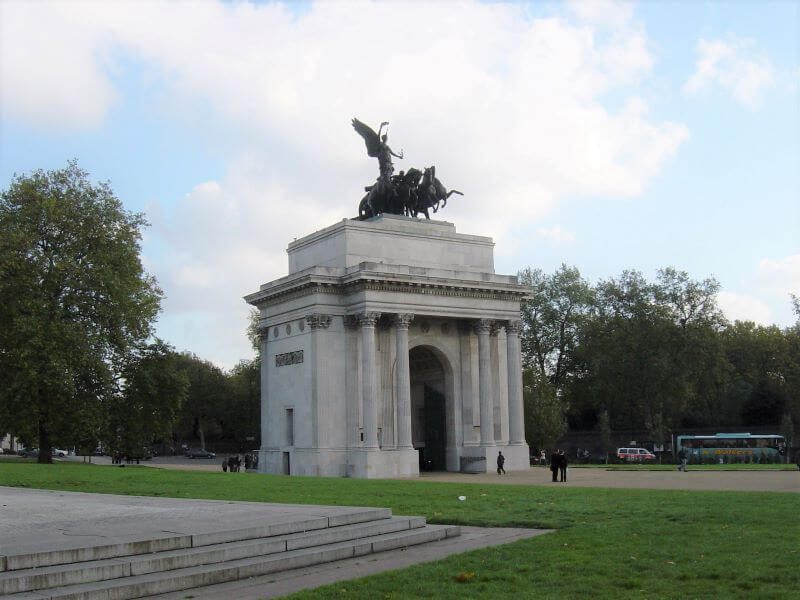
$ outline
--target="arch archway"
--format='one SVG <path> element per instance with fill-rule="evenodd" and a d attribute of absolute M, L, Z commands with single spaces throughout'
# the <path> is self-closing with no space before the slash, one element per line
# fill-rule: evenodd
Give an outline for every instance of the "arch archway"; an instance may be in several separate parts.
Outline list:
<path fill-rule="evenodd" d="M 452 371 L 449 362 L 442 352 L 432 346 L 420 345 L 409 349 L 409 366 L 411 385 L 412 438 L 414 446 L 419 452 L 421 470 L 445 471 L 447 467 L 447 447 L 452 444 L 452 433 L 448 428 L 448 411 L 452 411 Z"/>

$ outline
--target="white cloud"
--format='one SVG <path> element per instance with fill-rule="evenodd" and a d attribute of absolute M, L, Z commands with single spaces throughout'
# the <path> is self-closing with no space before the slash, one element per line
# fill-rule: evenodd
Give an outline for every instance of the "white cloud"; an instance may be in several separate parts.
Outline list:
<path fill-rule="evenodd" d="M 757 50 L 753 41 L 731 37 L 728 41 L 700 39 L 697 45 L 698 56 L 695 71 L 682 87 L 686 94 L 695 94 L 711 87 L 716 84 L 728 90 L 738 102 L 751 109 L 759 108 L 764 91 L 776 84 L 776 69 L 767 55 Z"/>
<path fill-rule="evenodd" d="M 610 27 L 620 27 L 629 23 L 633 17 L 633 3 L 617 0 L 567 0 L 568 9 L 579 19 L 588 23 Z"/>
<path fill-rule="evenodd" d="M 758 276 L 759 284 L 773 293 L 781 295 L 785 298 L 791 293 L 796 295 L 800 295 L 800 254 L 795 254 L 779 259 L 773 259 L 765 258 L 760 261 L 758 269 Z"/>
<path fill-rule="evenodd" d="M 109 33 L 93 26 L 78 16 L 69 14 L 69 2 L 50 4 L 40 2 L 0 2 L 0 109 L 7 115 L 15 115 L 44 129 L 63 131 L 98 126 L 114 102 L 116 95 L 104 69 L 104 64 Z"/>
<path fill-rule="evenodd" d="M 790 326 L 797 320 L 791 310 L 789 294 L 800 295 L 800 253 L 776 259 L 768 258 L 762 259 L 755 270 L 740 284 L 745 293 L 737 293 L 725 291 L 718 294 L 719 306 L 730 320 L 749 320 L 764 325 Z"/>
<path fill-rule="evenodd" d="M 572 243 L 575 239 L 574 233 L 563 229 L 557 225 L 550 228 L 541 227 L 536 230 L 536 236 L 557 244 L 565 244 Z"/>
<path fill-rule="evenodd" d="M 768 306 L 762 301 L 754 296 L 738 294 L 725 291 L 721 291 L 717 296 L 718 304 L 727 318 L 731 321 L 752 321 L 758 324 L 765 325 L 772 325 L 772 315 Z"/>
<path fill-rule="evenodd" d="M 285 274 L 287 241 L 354 214 L 364 186 L 374 180 L 378 167 L 348 123 L 353 115 L 370 124 L 391 120 L 390 144 L 406 154 L 396 167 L 435 165 L 444 185 L 462 190 L 437 217 L 457 222 L 460 231 L 494 236 L 500 249 L 515 246 L 508 228 L 541 218 L 566 196 L 637 196 L 689 134 L 685 125 L 652 119 L 635 87 L 653 68 L 645 33 L 633 22 L 631 5 L 578 3 L 570 8 L 578 23 L 562 18 L 531 18 L 523 5 L 473 2 L 428 4 L 319 2 L 296 14 L 293 5 L 213 2 L 76 2 L 3 3 L 3 83 L 0 100 L 11 115 L 46 129 L 54 121 L 73 128 L 94 126 L 107 116 L 116 94 L 111 83 L 134 68 L 138 79 L 125 84 L 134 94 L 143 81 L 158 91 L 160 115 L 184 124 L 188 133 L 223 156 L 229 171 L 218 181 L 201 183 L 168 209 L 156 203 L 149 212 L 154 224 L 148 258 L 168 296 L 163 322 L 179 320 L 192 332 L 201 311 L 211 311 L 212 323 L 203 334 L 233 348 L 241 342 L 247 308 L 239 298 L 271 278 Z M 608 110 L 602 103 L 608 91 L 628 99 L 621 110 Z M 33 45 L 23 43 L 41 20 L 47 33 Z M 570 233 L 549 231 L 550 239 L 566 240 Z M 609 28 L 607 35 L 594 36 L 594 24 Z M 30 69 L 38 75 L 35 83 L 23 77 Z"/>

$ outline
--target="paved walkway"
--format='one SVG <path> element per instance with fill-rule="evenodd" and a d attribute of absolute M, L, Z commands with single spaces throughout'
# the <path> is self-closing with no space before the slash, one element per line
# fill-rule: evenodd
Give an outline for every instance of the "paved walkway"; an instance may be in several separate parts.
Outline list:
<path fill-rule="evenodd" d="M 431 481 L 556 486 L 691 490 L 732 491 L 767 491 L 800 493 L 800 471 L 768 471 L 764 470 L 742 471 L 718 471 L 691 469 L 686 473 L 675 470 L 659 471 L 631 470 L 627 471 L 598 468 L 568 468 L 568 483 L 552 483 L 550 470 L 545 467 L 534 467 L 529 470 L 510 472 L 502 477 L 492 473 L 475 475 L 456 473 L 422 473 L 421 479 Z"/>
<path fill-rule="evenodd" d="M 753 470 L 749 471 L 714 471 L 690 466 L 687 474 L 675 470 L 659 471 L 631 470 L 627 471 L 601 468 L 569 467 L 567 486 L 653 489 L 670 489 L 724 491 L 768 491 L 800 493 L 800 470 L 782 471 Z M 485 483 L 495 483 L 550 486 L 563 484 L 553 484 L 548 467 L 533 467 L 529 470 L 510 472 L 505 476 L 498 476 L 494 473 L 476 475 L 446 472 L 422 473 L 421 479 L 431 481 Z M 181 456 L 171 457 L 158 457 L 142 463 L 147 466 L 167 469 L 221 471 L 221 458 L 213 460 L 192 460 Z M 101 464 L 110 464 L 110 457 L 95 457 L 92 461 Z M 81 461 L 80 456 L 69 459 Z"/>

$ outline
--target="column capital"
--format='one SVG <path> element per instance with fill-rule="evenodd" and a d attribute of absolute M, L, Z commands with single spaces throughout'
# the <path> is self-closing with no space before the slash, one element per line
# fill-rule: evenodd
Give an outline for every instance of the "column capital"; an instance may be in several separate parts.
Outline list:
<path fill-rule="evenodd" d="M 473 328 L 476 334 L 490 334 L 493 327 L 494 321 L 490 319 L 479 319 L 473 322 Z"/>
<path fill-rule="evenodd" d="M 394 315 L 393 321 L 395 325 L 398 329 L 408 329 L 412 320 L 414 319 L 415 315 L 411 313 L 399 313 Z"/>
<path fill-rule="evenodd" d="M 362 328 L 367 327 L 375 327 L 377 320 L 380 318 L 381 314 L 380 312 L 363 312 L 356 315 L 357 322 Z"/>
<path fill-rule="evenodd" d="M 522 329 L 522 320 L 510 320 L 505 323 L 505 329 L 508 334 L 512 334 L 519 335 Z"/>
<path fill-rule="evenodd" d="M 331 316 L 326 314 L 318 313 L 313 313 L 306 316 L 305 319 L 306 322 L 312 330 L 317 329 L 323 328 L 324 329 L 328 328 L 331 322 Z"/>

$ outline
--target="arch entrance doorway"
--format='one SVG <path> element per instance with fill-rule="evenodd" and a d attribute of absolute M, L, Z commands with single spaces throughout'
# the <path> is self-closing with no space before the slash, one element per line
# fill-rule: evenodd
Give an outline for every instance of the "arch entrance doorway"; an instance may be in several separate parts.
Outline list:
<path fill-rule="evenodd" d="M 446 445 L 447 441 L 446 428 L 445 368 L 431 347 L 420 346 L 409 350 L 409 365 L 411 389 L 412 437 L 414 446 L 419 452 L 420 470 L 433 471 L 446 471 Z"/>

